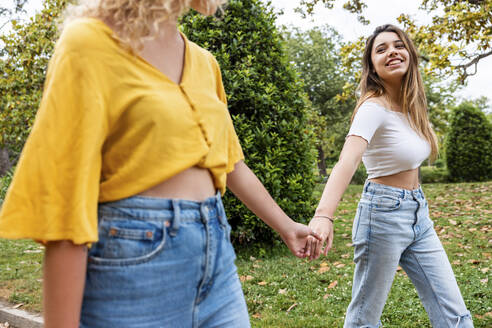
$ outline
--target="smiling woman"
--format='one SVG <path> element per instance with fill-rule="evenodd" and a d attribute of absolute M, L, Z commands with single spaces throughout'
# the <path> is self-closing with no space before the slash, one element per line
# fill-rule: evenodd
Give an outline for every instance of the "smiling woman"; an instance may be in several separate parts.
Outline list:
<path fill-rule="evenodd" d="M 463 328 L 473 327 L 471 316 L 465 305 L 446 254 L 433 228 L 433 223 L 429 216 L 428 204 L 418 180 L 418 168 L 428 156 L 434 157 L 437 153 L 437 142 L 427 117 L 426 98 L 418 67 L 418 56 L 413 43 L 403 31 L 392 25 L 384 25 L 377 28 L 367 41 L 363 56 L 363 69 L 360 85 L 361 96 L 352 116 L 352 123 L 339 159 L 329 178 L 314 216 L 309 225 L 323 237 L 322 241 L 313 241 L 310 248 L 312 259 L 319 256 L 322 244 L 326 241 L 325 254 L 331 246 L 333 239 L 333 216 L 343 193 L 362 159 L 369 174 L 354 219 L 352 231 L 355 268 L 352 289 L 352 299 L 346 313 L 344 328 L 369 327 L 379 327 L 381 316 L 398 264 L 404 269 L 416 288 L 433 326 Z"/>

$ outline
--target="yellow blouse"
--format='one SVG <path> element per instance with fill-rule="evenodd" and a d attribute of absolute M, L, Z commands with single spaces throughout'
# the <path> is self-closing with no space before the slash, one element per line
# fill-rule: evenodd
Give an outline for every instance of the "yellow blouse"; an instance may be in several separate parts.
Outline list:
<path fill-rule="evenodd" d="M 228 111 L 219 67 L 213 55 L 185 38 L 185 58 L 181 84 L 176 84 L 142 58 L 128 51 L 114 38 L 112 30 L 101 21 L 89 17 L 76 20 L 66 27 L 57 44 L 48 68 L 43 97 L 30 135 L 24 147 L 12 182 L 0 212 L 0 238 L 30 238 L 40 241 L 71 240 L 76 244 L 96 242 L 98 238 L 97 225 L 97 203 L 113 201 L 140 193 L 193 166 L 207 168 L 212 174 L 216 188 L 225 193 L 226 174 L 232 171 L 235 164 L 244 157 Z"/>

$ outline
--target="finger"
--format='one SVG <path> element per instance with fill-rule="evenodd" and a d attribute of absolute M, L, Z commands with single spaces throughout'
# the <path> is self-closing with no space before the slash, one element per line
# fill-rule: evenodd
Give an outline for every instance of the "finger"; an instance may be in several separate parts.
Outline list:
<path fill-rule="evenodd" d="M 306 249 L 305 256 L 308 257 L 310 256 L 311 246 L 311 242 L 312 238 L 310 237 L 308 237 L 306 244 Z"/>
<path fill-rule="evenodd" d="M 313 260 L 317 258 L 318 254 L 318 250 L 320 246 L 321 242 L 317 240 L 313 240 L 313 245 L 311 255 L 311 259 Z"/>
<path fill-rule="evenodd" d="M 322 237 L 317 233 L 311 230 L 309 234 L 311 236 L 312 236 L 317 239 L 321 241 L 322 239 Z"/>
<path fill-rule="evenodd" d="M 318 259 L 320 254 L 320 250 L 323 244 L 323 242 L 317 241 L 315 246 L 314 253 L 314 258 L 317 259 Z"/>
<path fill-rule="evenodd" d="M 327 255 L 328 251 L 332 249 L 333 241 L 333 235 L 331 234 L 328 238 L 327 243 L 325 249 L 325 255 Z"/>

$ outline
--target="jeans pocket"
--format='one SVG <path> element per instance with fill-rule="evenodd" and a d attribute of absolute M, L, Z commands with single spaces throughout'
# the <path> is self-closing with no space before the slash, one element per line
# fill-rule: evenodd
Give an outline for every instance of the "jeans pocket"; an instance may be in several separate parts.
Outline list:
<path fill-rule="evenodd" d="M 399 209 L 401 204 L 401 199 L 397 197 L 395 197 L 384 195 L 377 195 L 379 196 L 374 196 L 372 200 L 372 208 L 378 211 L 393 211 Z"/>
<path fill-rule="evenodd" d="M 106 265 L 119 266 L 137 264 L 147 262 L 163 249 L 166 239 L 166 231 L 162 222 L 158 222 L 127 219 L 102 219 L 99 223 L 99 241 L 90 248 L 88 256 L 89 265 Z"/>

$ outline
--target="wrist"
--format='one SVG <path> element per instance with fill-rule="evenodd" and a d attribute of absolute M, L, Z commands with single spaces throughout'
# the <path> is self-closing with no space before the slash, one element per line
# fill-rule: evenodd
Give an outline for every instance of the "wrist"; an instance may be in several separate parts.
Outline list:
<path fill-rule="evenodd" d="M 291 219 L 290 217 L 286 216 L 286 217 L 282 222 L 282 223 L 277 226 L 275 230 L 279 233 L 280 236 L 285 236 L 292 232 L 295 228 L 296 222 Z"/>
<path fill-rule="evenodd" d="M 312 217 L 314 218 L 318 218 L 330 221 L 333 225 L 335 218 L 333 217 L 331 217 L 327 215 L 316 214 Z"/>

